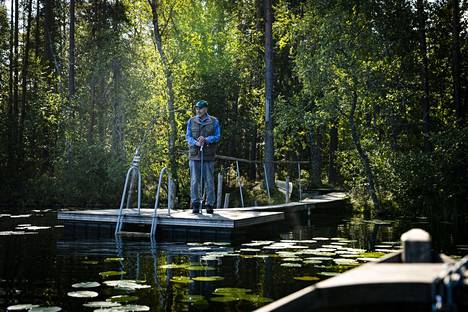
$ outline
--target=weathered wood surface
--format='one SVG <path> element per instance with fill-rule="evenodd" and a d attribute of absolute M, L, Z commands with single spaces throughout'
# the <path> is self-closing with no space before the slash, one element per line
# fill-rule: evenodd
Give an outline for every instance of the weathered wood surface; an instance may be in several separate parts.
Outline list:
<path fill-rule="evenodd" d="M 256 206 L 240 208 L 231 208 L 219 209 L 222 211 L 275 211 L 294 212 L 304 210 L 311 208 L 320 208 L 320 204 L 336 204 L 343 203 L 348 198 L 345 192 L 334 192 L 328 194 L 322 195 L 312 199 L 308 198 L 298 202 L 292 202 L 280 204 L 272 205 L 260 206 Z"/>
<path fill-rule="evenodd" d="M 194 214 L 187 210 L 172 210 L 169 216 L 166 209 L 158 209 L 158 225 L 177 226 L 185 226 L 211 228 L 236 228 L 262 224 L 270 222 L 279 221 L 284 219 L 284 213 L 280 212 L 266 212 L 250 211 L 244 212 L 216 209 L 214 215 L 204 214 Z M 58 219 L 64 221 L 87 222 L 110 223 L 116 223 L 119 212 L 119 209 L 95 209 L 93 210 L 69 211 L 62 211 L 58 213 Z M 152 219 L 153 209 L 142 209 L 139 215 L 136 209 L 124 209 L 124 224 L 151 224 Z"/>
<path fill-rule="evenodd" d="M 317 311 L 324 309 L 342 308 L 354 306 L 396 304 L 428 304 L 432 303 L 431 290 L 432 281 L 447 267 L 445 263 L 369 263 L 303 289 L 256 310 L 256 312 Z M 463 293 L 468 292 L 468 285 L 466 281 Z M 467 299 L 462 299 L 462 305 L 468 304 Z M 468 298 L 468 296 L 462 296 L 462 298 Z"/>

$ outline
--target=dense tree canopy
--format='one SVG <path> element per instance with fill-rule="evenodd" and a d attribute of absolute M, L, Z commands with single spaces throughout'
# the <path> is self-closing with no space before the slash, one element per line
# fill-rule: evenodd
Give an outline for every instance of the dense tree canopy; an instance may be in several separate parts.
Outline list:
<path fill-rule="evenodd" d="M 154 194 L 157 176 L 162 167 L 168 166 L 176 179 L 180 207 L 185 206 L 188 194 L 188 169 L 184 137 L 186 122 L 197 99 L 206 99 L 209 104 L 209 113 L 219 118 L 223 130 L 219 154 L 242 158 L 263 160 L 273 146 L 275 160 L 305 160 L 310 163 L 302 169 L 309 188 L 324 186 L 342 187 L 353 194 L 357 201 L 376 210 L 409 213 L 425 210 L 435 213 L 453 214 L 465 207 L 468 140 L 466 121 L 468 90 L 468 2 L 464 0 L 427 0 L 303 1 L 274 0 L 272 4 L 272 83 L 270 87 L 264 53 L 269 51 L 265 39 L 269 1 L 255 0 L 230 1 L 198 0 L 34 0 L 0 1 L 0 167 L 1 173 L 0 202 L 11 205 L 117 205 L 126 169 L 139 143 L 141 147 L 145 200 L 149 204 Z M 246 186 L 263 178 L 263 166 L 242 165 Z M 282 179 L 287 175 L 297 179 L 294 165 L 276 164 L 275 177 Z M 229 174 L 232 163 L 219 160 L 218 167 Z M 272 125 L 267 124 L 265 103 L 270 103 Z M 270 125 L 273 129 L 273 139 L 267 136 Z"/>

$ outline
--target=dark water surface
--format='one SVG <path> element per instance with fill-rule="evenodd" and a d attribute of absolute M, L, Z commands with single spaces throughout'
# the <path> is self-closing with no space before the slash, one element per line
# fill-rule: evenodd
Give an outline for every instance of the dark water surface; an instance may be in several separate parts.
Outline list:
<path fill-rule="evenodd" d="M 305 215 L 295 215 L 286 223 L 271 227 L 268 231 L 252 231 L 236 239 L 236 244 L 204 241 L 183 243 L 153 242 L 146 238 L 124 238 L 117 240 L 113 236 L 90 239 L 74 238 L 64 234 L 64 229 L 56 218 L 56 211 L 38 210 L 27 212 L 0 211 L 0 311 L 6 310 L 8 306 L 25 303 L 60 307 L 65 311 L 93 311 L 99 308 L 82 307 L 85 302 L 104 301 L 114 296 L 127 295 L 135 310 L 144 310 L 146 305 L 152 311 L 250 311 L 302 288 L 368 261 L 370 256 L 380 256 L 399 248 L 399 236 L 413 226 L 427 229 L 433 236 L 435 249 L 448 255 L 461 256 L 468 253 L 468 227 L 464 226 L 465 220 L 455 222 L 431 221 L 423 217 L 412 220 L 366 220 L 361 217 L 333 210 Z M 69 297 L 68 292 L 93 291 L 99 294 L 93 298 L 81 298 Z M 98 282 L 100 287 L 85 289 L 72 288 L 73 283 Z M 121 284 L 116 287 L 105 285 L 104 281 L 121 280 L 139 280 Z M 104 277 L 100 273 L 110 271 L 125 271 L 123 275 Z M 378 254 L 364 253 L 377 250 Z M 101 309 L 100 311 L 126 311 Z"/>

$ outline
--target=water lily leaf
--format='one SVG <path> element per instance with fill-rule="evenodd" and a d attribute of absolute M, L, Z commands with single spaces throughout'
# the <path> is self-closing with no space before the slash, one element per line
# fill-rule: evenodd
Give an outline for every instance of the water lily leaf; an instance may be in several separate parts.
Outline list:
<path fill-rule="evenodd" d="M 218 276 L 199 276 L 201 277 L 196 277 L 192 278 L 193 280 L 201 282 L 211 282 L 224 280 L 224 277 Z"/>
<path fill-rule="evenodd" d="M 300 267 L 298 268 L 302 267 L 302 264 L 297 263 L 293 263 L 287 262 L 289 263 L 282 263 L 281 266 L 284 267 Z"/>
<path fill-rule="evenodd" d="M 356 260 L 350 259 L 343 259 L 337 258 L 339 259 L 334 259 L 333 262 L 334 262 L 338 265 L 359 265 L 359 264 Z"/>
<path fill-rule="evenodd" d="M 222 296 L 220 297 L 214 297 L 210 298 L 210 301 L 215 302 L 225 303 L 238 301 L 240 299 L 236 297 L 226 296 Z"/>
<path fill-rule="evenodd" d="M 150 307 L 148 306 L 142 305 L 128 304 L 130 305 L 125 305 L 117 307 L 106 308 L 94 310 L 94 312 L 123 312 L 150 311 Z"/>
<path fill-rule="evenodd" d="M 302 260 L 301 258 L 297 257 L 293 257 L 289 258 L 283 258 L 280 260 L 287 262 L 301 262 Z"/>
<path fill-rule="evenodd" d="M 101 285 L 97 282 L 83 282 L 79 283 L 76 283 L 71 286 L 74 288 L 93 288 L 98 287 Z"/>
<path fill-rule="evenodd" d="M 248 293 L 252 291 L 251 289 L 243 288 L 233 288 L 226 287 L 222 288 L 218 288 L 214 290 L 213 294 L 218 295 L 227 296 L 231 296 L 235 294 L 243 294 Z"/>
<path fill-rule="evenodd" d="M 247 294 L 241 297 L 242 300 L 246 300 L 257 304 L 264 303 L 274 302 L 273 301 L 273 299 L 256 295 L 251 295 Z"/>
<path fill-rule="evenodd" d="M 171 264 L 162 265 L 158 268 L 165 269 L 184 269 L 190 266 L 188 265 L 190 264 L 177 264 L 173 263 Z"/>
<path fill-rule="evenodd" d="M 125 275 L 127 273 L 124 271 L 104 271 L 106 272 L 101 272 L 98 274 L 104 278 L 108 277 L 113 276 Z"/>
<path fill-rule="evenodd" d="M 107 301 L 112 302 L 124 303 L 129 302 L 136 301 L 140 298 L 136 296 L 122 295 L 115 295 L 117 296 L 113 296 L 107 299 Z"/>
<path fill-rule="evenodd" d="M 194 282 L 189 277 L 183 276 L 176 276 L 172 278 L 171 277 L 170 281 L 176 283 L 186 284 Z"/>
<path fill-rule="evenodd" d="M 384 256 L 386 254 L 382 252 L 367 252 L 359 254 L 359 257 L 366 258 L 380 258 Z"/>
<path fill-rule="evenodd" d="M 179 302 L 188 303 L 195 303 L 200 301 L 204 301 L 205 299 L 205 297 L 201 295 L 185 295 L 179 300 L 178 300 Z"/>
<path fill-rule="evenodd" d="M 121 306 L 121 304 L 116 302 L 102 301 L 92 301 L 94 302 L 90 302 L 83 304 L 84 307 L 95 308 L 108 308 Z"/>
<path fill-rule="evenodd" d="M 113 287 L 115 287 L 122 283 L 129 283 L 142 284 L 146 282 L 145 280 L 133 280 L 123 279 L 121 280 L 114 280 L 104 281 L 103 283 L 108 286 Z"/>
<path fill-rule="evenodd" d="M 32 308 L 39 307 L 39 305 L 29 304 L 16 304 L 18 305 L 14 305 L 7 307 L 7 311 L 17 311 L 28 310 Z"/>
<path fill-rule="evenodd" d="M 330 240 L 330 238 L 324 237 L 313 237 L 312 239 L 316 241 L 326 241 Z"/>
<path fill-rule="evenodd" d="M 302 276 L 298 277 L 294 277 L 295 280 L 306 281 L 316 281 L 320 280 L 320 278 L 313 276 Z"/>
<path fill-rule="evenodd" d="M 195 265 L 191 265 L 186 268 L 186 269 L 190 271 L 198 271 L 211 270 L 215 270 L 215 268 L 210 266 Z"/>
<path fill-rule="evenodd" d="M 58 312 L 62 310 L 62 308 L 57 306 L 52 306 L 48 307 L 36 307 L 32 308 L 27 312 Z"/>
<path fill-rule="evenodd" d="M 303 263 L 306 264 L 320 264 L 324 263 L 320 260 L 312 260 L 308 259 L 310 260 L 304 260 Z"/>
<path fill-rule="evenodd" d="M 337 276 L 337 275 L 341 273 L 335 272 L 321 272 L 317 274 L 320 274 L 318 275 L 329 277 Z"/>
<path fill-rule="evenodd" d="M 116 257 L 112 257 L 108 258 L 106 258 L 105 257 L 104 262 L 119 262 L 124 260 L 124 258 Z"/>
<path fill-rule="evenodd" d="M 81 263 L 89 265 L 94 265 L 99 264 L 99 261 L 93 260 L 85 260 L 81 262 Z"/>
<path fill-rule="evenodd" d="M 66 294 L 70 297 L 79 298 L 93 298 L 98 296 L 99 295 L 97 292 L 91 291 L 77 291 L 73 292 L 69 292 Z"/>

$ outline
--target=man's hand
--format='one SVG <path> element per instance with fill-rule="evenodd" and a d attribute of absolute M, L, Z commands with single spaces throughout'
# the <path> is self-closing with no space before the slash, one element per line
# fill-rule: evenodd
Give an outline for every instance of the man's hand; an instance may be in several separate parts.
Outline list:
<path fill-rule="evenodd" d="M 206 138 L 202 136 L 200 136 L 199 138 L 198 136 L 197 142 L 197 146 L 203 146 L 205 142 Z"/>

